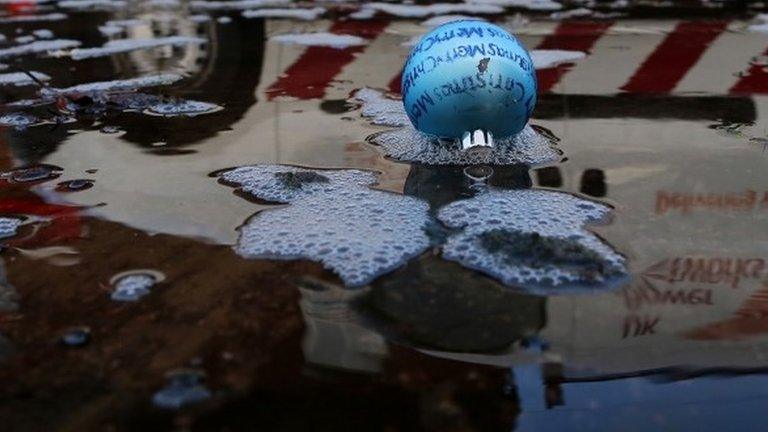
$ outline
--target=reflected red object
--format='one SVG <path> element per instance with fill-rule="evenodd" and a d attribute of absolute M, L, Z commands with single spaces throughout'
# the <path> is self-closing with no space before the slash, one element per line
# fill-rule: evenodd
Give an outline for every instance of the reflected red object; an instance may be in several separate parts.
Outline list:
<path fill-rule="evenodd" d="M 325 90 L 331 82 L 342 70 L 346 66 L 355 60 L 355 55 L 363 51 L 366 47 L 357 46 L 341 49 L 317 46 L 307 48 L 305 52 L 289 67 L 281 77 L 266 90 L 269 99 L 271 100 L 278 96 L 287 96 L 304 99 L 322 98 L 325 94 Z M 388 25 L 388 21 L 337 21 L 329 28 L 329 33 L 354 35 L 371 40 L 376 38 L 384 29 Z"/>
<path fill-rule="evenodd" d="M 564 21 L 557 26 L 554 33 L 546 37 L 536 48 L 542 50 L 567 50 L 589 52 L 594 45 L 614 23 L 610 21 Z M 552 68 L 537 70 L 538 86 L 538 93 L 544 93 L 550 91 L 571 68 L 573 64 L 563 64 Z"/>
<path fill-rule="evenodd" d="M 33 1 L 28 1 L 20 0 L 18 1 L 14 1 L 5 5 L 6 12 L 10 15 L 24 15 L 34 13 L 37 9 L 37 3 Z"/>

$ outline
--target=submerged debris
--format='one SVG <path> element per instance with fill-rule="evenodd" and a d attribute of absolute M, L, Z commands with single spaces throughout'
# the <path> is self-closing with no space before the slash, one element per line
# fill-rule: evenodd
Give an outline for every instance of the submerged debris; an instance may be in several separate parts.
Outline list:
<path fill-rule="evenodd" d="M 211 392 L 203 383 L 205 376 L 204 372 L 194 369 L 178 369 L 167 374 L 167 383 L 165 387 L 154 394 L 151 400 L 155 406 L 166 409 L 178 409 L 188 405 L 203 402 L 211 397 Z"/>
<path fill-rule="evenodd" d="M 222 180 L 259 199 L 291 205 L 262 211 L 250 219 L 240 230 L 240 235 L 235 249 L 238 254 L 250 258 L 293 260 L 303 258 L 321 262 L 328 268 L 336 272 L 348 286 L 364 285 L 384 273 L 393 270 L 429 247 L 429 240 L 424 230 L 429 219 L 427 203 L 414 198 L 371 189 L 376 182 L 376 176 L 370 172 L 355 170 L 313 170 L 289 166 L 273 165 L 259 165 L 234 169 L 219 175 Z"/>
<path fill-rule="evenodd" d="M 439 211 L 438 218 L 449 227 L 461 231 L 451 236 L 444 247 L 443 258 L 458 262 L 467 267 L 487 273 L 507 284 L 535 290 L 539 289 L 604 285 L 627 275 L 625 258 L 591 232 L 582 228 L 586 223 L 602 221 L 611 210 L 606 206 L 564 193 L 539 190 L 491 190 L 467 200 L 452 203 Z"/>

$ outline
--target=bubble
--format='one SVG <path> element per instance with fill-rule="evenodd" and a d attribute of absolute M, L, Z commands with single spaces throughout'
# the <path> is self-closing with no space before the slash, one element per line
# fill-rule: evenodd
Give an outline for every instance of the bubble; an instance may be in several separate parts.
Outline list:
<path fill-rule="evenodd" d="M 178 409 L 188 405 L 199 403 L 208 399 L 211 397 L 211 392 L 202 382 L 205 377 L 205 373 L 195 369 L 180 369 L 167 373 L 167 385 L 153 395 L 152 401 L 155 406 L 166 409 Z"/>
<path fill-rule="evenodd" d="M 50 165 L 41 164 L 22 168 L 15 169 L 10 172 L 10 179 L 15 182 L 23 183 L 32 182 L 37 182 L 45 180 L 49 180 L 58 177 L 60 174 L 61 168 Z"/>
<path fill-rule="evenodd" d="M 370 172 L 358 170 L 316 170 L 280 165 L 258 165 L 238 168 L 219 175 L 222 180 L 259 199 L 291 205 L 262 211 L 252 218 L 242 227 L 235 250 L 239 254 L 248 258 L 271 259 L 293 259 L 304 258 L 320 262 L 339 275 L 346 285 L 354 286 L 364 285 L 384 273 L 393 270 L 430 247 L 424 228 L 429 220 L 427 203 L 412 197 L 370 189 L 376 182 L 376 176 Z M 398 245 L 402 248 L 396 251 L 391 245 Z"/>
<path fill-rule="evenodd" d="M 56 190 L 60 192 L 72 192 L 84 190 L 89 189 L 94 186 L 94 181 L 87 179 L 75 179 L 77 180 L 72 180 L 61 182 L 57 184 Z"/>
<path fill-rule="evenodd" d="M 361 115 L 369 117 L 372 124 L 396 127 L 400 129 L 377 133 L 369 137 L 369 141 L 380 146 L 387 157 L 404 162 L 416 162 L 431 165 L 513 165 L 517 164 L 538 165 L 554 162 L 560 159 L 561 153 L 555 146 L 555 140 L 549 138 L 528 125 L 517 135 L 495 141 L 495 146 L 487 151 L 479 152 L 462 151 L 459 142 L 444 140 L 422 133 L 413 128 L 405 112 L 401 101 L 387 98 L 380 91 L 364 88 L 355 93 L 351 100 L 362 103 Z"/>
<path fill-rule="evenodd" d="M 627 276 L 626 260 L 609 245 L 584 228 L 586 223 L 604 220 L 610 212 L 609 207 L 564 193 L 540 190 L 490 190 L 469 199 L 455 202 L 444 207 L 438 213 L 438 217 L 447 227 L 462 230 L 449 237 L 443 249 L 443 257 L 492 276 L 507 284 L 535 291 L 557 288 L 602 286 Z"/>
<path fill-rule="evenodd" d="M 124 302 L 134 302 L 149 294 L 153 286 L 164 279 L 163 275 L 157 272 L 136 270 L 136 271 L 125 272 L 117 275 L 112 278 L 111 283 L 113 290 L 110 296 L 112 300 Z"/>

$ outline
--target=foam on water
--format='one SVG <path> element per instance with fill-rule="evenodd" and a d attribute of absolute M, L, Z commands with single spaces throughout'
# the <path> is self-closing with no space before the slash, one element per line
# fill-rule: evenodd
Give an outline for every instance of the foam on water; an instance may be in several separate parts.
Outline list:
<path fill-rule="evenodd" d="M 51 39 L 54 37 L 54 33 L 51 30 L 47 29 L 37 29 L 39 30 L 34 30 L 32 33 L 33 36 L 39 39 Z"/>
<path fill-rule="evenodd" d="M 61 13 L 49 13 L 51 14 L 31 15 L 23 15 L 4 17 L 0 18 L 0 23 L 24 23 L 29 22 L 52 21 L 58 21 L 67 19 L 68 15 Z"/>
<path fill-rule="evenodd" d="M 501 6 L 509 8 L 516 8 L 539 11 L 553 11 L 562 9 L 563 7 L 560 3 L 550 0 L 468 0 L 469 3 Z"/>
<path fill-rule="evenodd" d="M 43 89 L 43 94 L 57 95 L 64 94 L 71 94 L 95 92 L 124 91 L 135 90 L 141 88 L 170 85 L 184 78 L 182 75 L 171 73 L 163 73 L 128 79 L 97 82 L 82 84 L 66 88 L 50 88 Z"/>
<path fill-rule="evenodd" d="M 95 48 L 74 49 L 70 53 L 71 58 L 75 60 L 106 56 L 114 54 L 166 46 L 180 46 L 190 44 L 201 44 L 208 41 L 204 38 L 181 36 L 169 36 L 171 37 L 139 39 L 122 39 L 109 41 L 101 47 Z"/>
<path fill-rule="evenodd" d="M 127 2 L 120 0 L 65 0 L 57 2 L 60 8 L 78 11 L 114 11 L 123 9 L 127 6 Z"/>
<path fill-rule="evenodd" d="M 427 203 L 411 197 L 370 189 L 376 182 L 376 175 L 371 172 L 356 170 L 314 170 L 282 165 L 258 165 L 238 168 L 220 174 L 220 179 L 257 198 L 290 205 L 262 211 L 241 227 L 235 251 L 246 258 L 277 259 L 307 259 L 320 262 L 339 275 L 346 285 L 354 286 L 364 285 L 380 275 L 395 269 L 430 246 L 424 228 L 429 220 Z"/>
<path fill-rule="evenodd" d="M 155 406 L 165 409 L 178 409 L 193 404 L 202 402 L 210 398 L 212 395 L 210 391 L 203 383 L 205 376 L 204 372 L 191 369 L 183 369 L 170 372 L 167 376 L 167 385 L 153 395 L 152 401 Z"/>
<path fill-rule="evenodd" d="M 425 163 L 431 165 L 467 165 L 476 164 L 509 165 L 517 164 L 538 165 L 554 162 L 560 159 L 561 155 L 551 140 L 535 131 L 529 124 L 516 136 L 497 140 L 493 149 L 481 152 L 469 152 L 461 151 L 458 142 L 448 142 L 423 133 L 413 128 L 400 101 L 387 98 L 380 91 L 364 88 L 355 93 L 353 101 L 362 102 L 362 115 L 371 118 L 371 123 L 375 124 L 401 128 L 396 130 L 380 132 L 368 138 L 371 142 L 380 146 L 387 157 L 401 161 Z"/>
<path fill-rule="evenodd" d="M 215 112 L 224 108 L 215 104 L 198 101 L 173 98 L 159 101 L 149 106 L 145 112 L 147 114 L 168 117 L 173 116 L 183 116 L 190 117 Z"/>
<path fill-rule="evenodd" d="M 14 40 L 15 43 L 20 44 L 24 44 L 29 43 L 35 40 L 35 37 L 31 35 L 27 35 L 23 36 L 17 37 Z"/>
<path fill-rule="evenodd" d="M 269 7 L 283 6 L 291 4 L 293 0 L 247 0 L 225 1 L 207 1 L 197 0 L 190 3 L 192 9 L 201 10 L 241 10 L 262 8 Z"/>
<path fill-rule="evenodd" d="M 151 290 L 160 279 L 157 274 L 151 272 L 135 271 L 115 275 L 110 282 L 113 288 L 110 298 L 115 301 L 128 302 L 134 302 L 149 294 Z"/>
<path fill-rule="evenodd" d="M 0 117 L 0 126 L 13 127 L 17 129 L 23 129 L 39 122 L 38 118 L 30 114 L 19 112 L 13 112 L 11 113 L 7 113 L 1 116 Z"/>
<path fill-rule="evenodd" d="M 75 48 L 81 45 L 81 42 L 76 40 L 62 39 L 51 40 L 37 41 L 26 44 L 0 49 L 0 58 L 4 58 L 30 54 L 47 53 L 55 51 Z"/>
<path fill-rule="evenodd" d="M 554 67 L 564 63 L 572 62 L 586 57 L 586 53 L 579 51 L 555 50 L 533 50 L 529 52 L 535 69 L 545 69 Z"/>
<path fill-rule="evenodd" d="M 30 85 L 35 85 L 36 83 L 28 74 L 21 72 L 16 72 L 14 73 L 10 73 L 0 74 L 0 86 L 5 85 L 23 86 Z M 46 81 L 50 80 L 50 76 L 43 73 L 31 71 L 33 72 L 30 72 L 37 80 L 42 81 Z"/>
<path fill-rule="evenodd" d="M 506 284 L 532 289 L 538 289 L 597 286 L 627 276 L 626 259 L 595 235 L 584 228 L 585 224 L 603 221 L 610 212 L 610 207 L 565 193 L 540 190 L 491 190 L 469 199 L 455 202 L 441 208 L 437 218 L 450 228 L 462 230 L 449 237 L 443 248 L 443 257 L 492 276 Z"/>
<path fill-rule="evenodd" d="M 485 19 L 472 16 L 464 15 L 439 15 L 428 19 L 421 22 L 421 25 L 430 28 L 440 26 L 440 25 L 455 21 L 468 20 L 483 20 Z"/>
<path fill-rule="evenodd" d="M 242 14 L 243 17 L 248 18 L 282 18 L 309 21 L 317 19 L 324 14 L 327 10 L 321 7 L 316 7 L 309 9 L 302 8 L 282 9 L 275 8 L 269 9 L 245 10 Z"/>
<path fill-rule="evenodd" d="M 594 11 L 586 8 L 577 8 L 575 9 L 571 9 L 566 11 L 562 11 L 554 12 L 550 14 L 550 18 L 554 20 L 560 20 L 576 18 L 581 18 L 591 16 L 594 14 Z"/>
<path fill-rule="evenodd" d="M 323 32 L 318 32 L 314 33 L 286 34 L 270 37 L 271 41 L 287 44 L 294 44 L 308 46 L 324 46 L 341 49 L 353 46 L 359 46 L 367 44 L 366 40 L 358 36 L 335 34 Z"/>
<path fill-rule="evenodd" d="M 372 10 L 395 16 L 403 17 L 422 18 L 429 16 L 457 13 L 478 14 L 496 14 L 501 13 L 505 10 L 499 6 L 488 4 L 446 3 L 438 3 L 426 5 L 398 4 L 373 2 L 362 5 L 361 10 Z"/>
<path fill-rule="evenodd" d="M 21 219 L 9 217 L 0 217 L 0 239 L 11 237 L 15 235 L 19 226 L 21 225 L 22 221 Z"/>

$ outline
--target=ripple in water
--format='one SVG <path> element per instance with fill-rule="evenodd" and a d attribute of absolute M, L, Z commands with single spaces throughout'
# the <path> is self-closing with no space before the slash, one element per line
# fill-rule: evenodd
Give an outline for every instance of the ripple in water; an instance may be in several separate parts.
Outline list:
<path fill-rule="evenodd" d="M 459 143 L 435 138 L 413 128 L 404 110 L 401 101 L 387 98 L 382 92 L 365 87 L 354 94 L 352 101 L 362 103 L 361 114 L 369 118 L 372 124 L 395 127 L 399 129 L 377 133 L 369 137 L 369 141 L 381 147 L 387 157 L 400 161 L 424 163 L 430 165 L 473 165 L 477 164 L 500 165 L 513 165 L 517 164 L 540 165 L 560 161 L 561 151 L 555 147 L 555 141 L 543 135 L 528 125 L 518 134 L 512 137 L 495 140 L 495 148 L 482 152 L 461 151 Z"/>
<path fill-rule="evenodd" d="M 314 170 L 282 165 L 259 165 L 238 168 L 219 174 L 221 180 L 256 198 L 290 205 L 260 212 L 240 228 L 240 234 L 235 251 L 246 258 L 277 259 L 293 260 L 303 258 L 320 262 L 339 275 L 347 286 L 358 286 L 366 284 L 381 275 L 397 268 L 429 247 L 429 240 L 423 229 L 429 220 L 427 203 L 411 197 L 370 189 L 377 181 L 375 173 L 358 170 Z"/>

